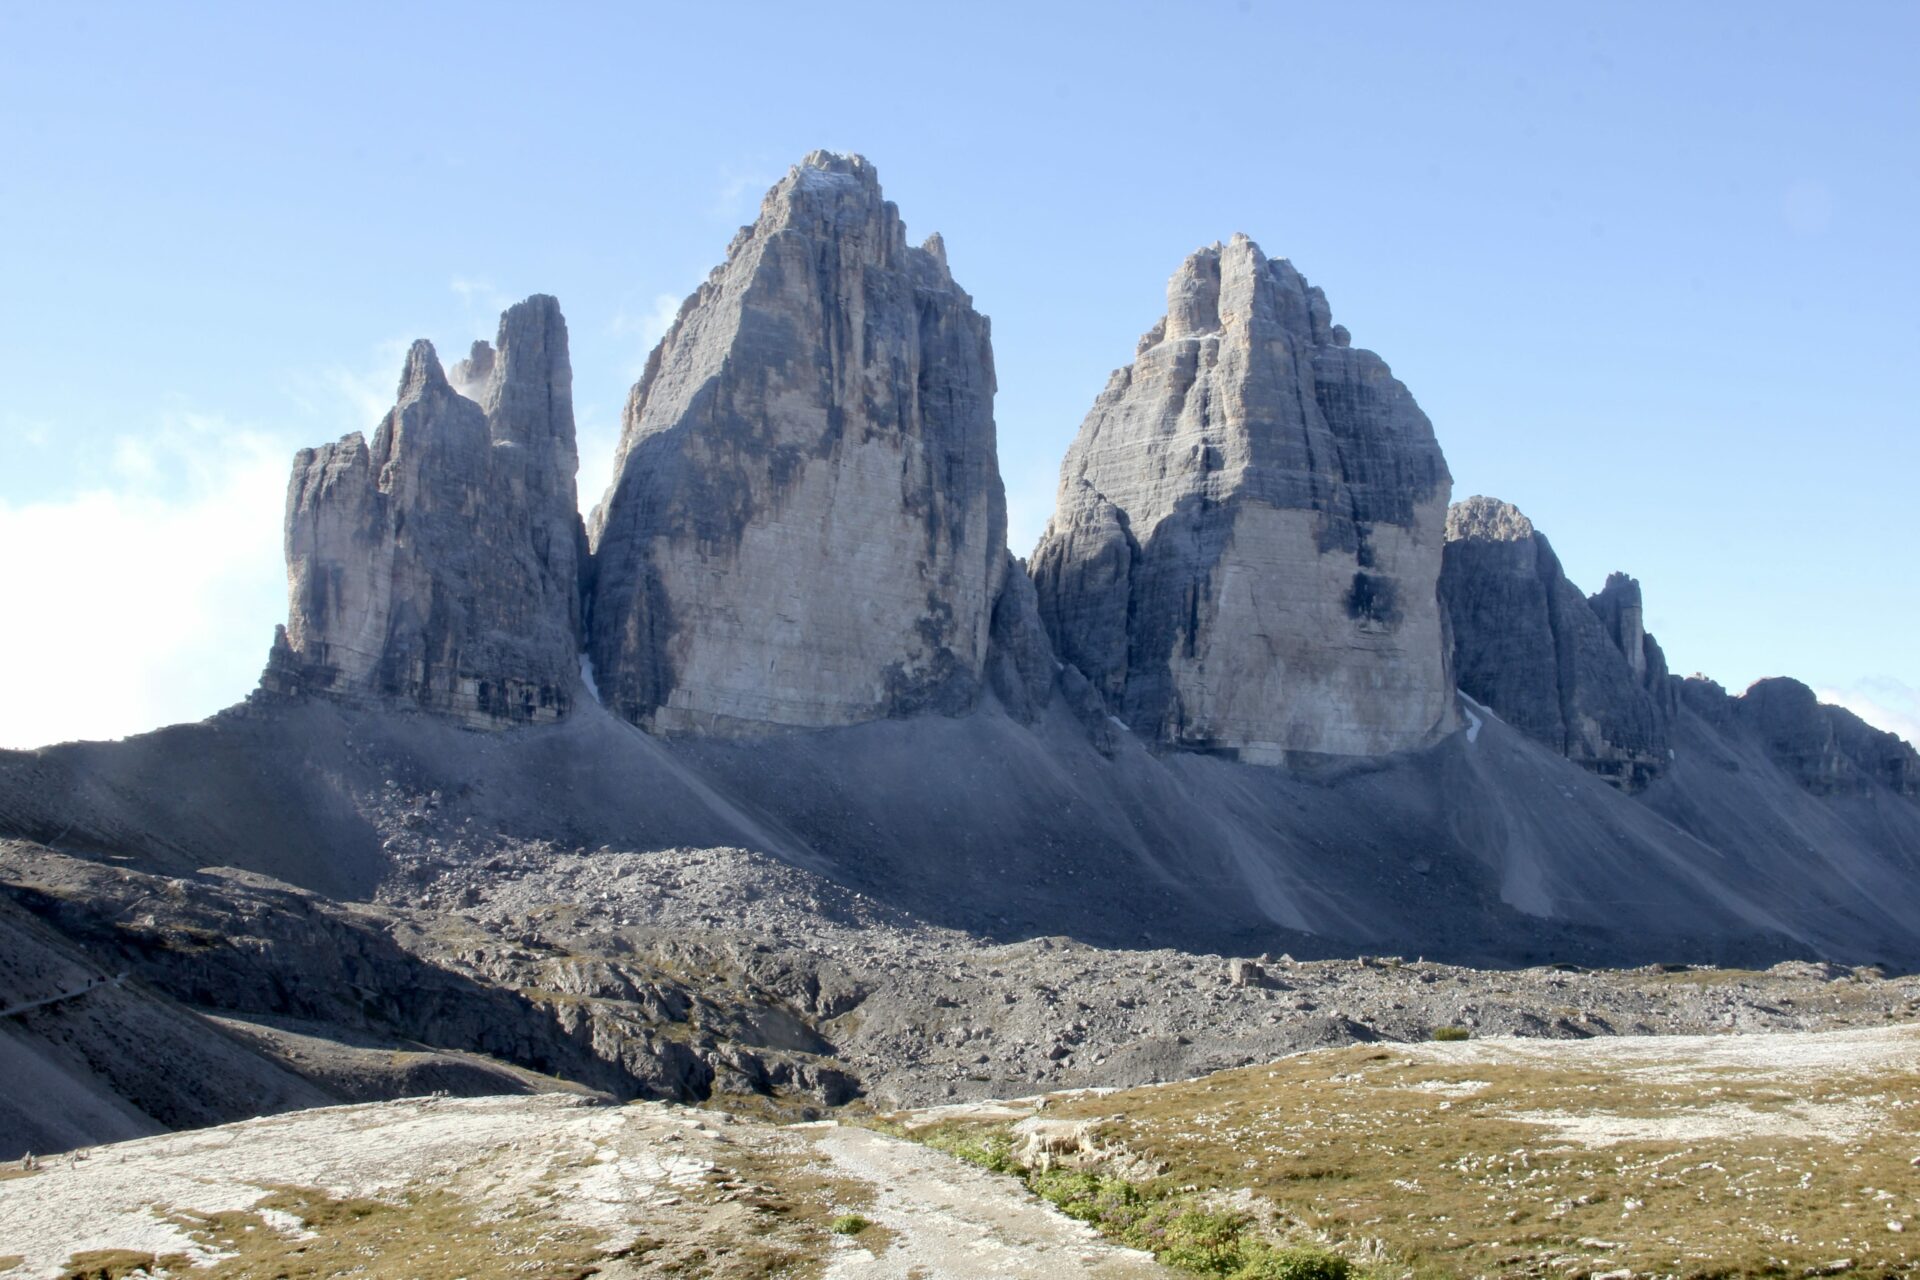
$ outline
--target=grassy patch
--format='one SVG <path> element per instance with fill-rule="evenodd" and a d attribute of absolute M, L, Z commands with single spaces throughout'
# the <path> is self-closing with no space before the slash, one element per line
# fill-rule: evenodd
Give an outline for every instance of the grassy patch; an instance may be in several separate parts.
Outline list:
<path fill-rule="evenodd" d="M 1322 1249 L 1280 1246 L 1267 1239 L 1250 1214 L 1221 1208 L 1191 1188 L 1179 1188 L 1167 1179 L 1135 1181 L 1102 1172 L 1059 1168 L 1027 1169 L 1015 1158 L 1013 1137 L 1006 1127 L 960 1124 L 909 1134 L 936 1149 L 990 1171 L 1022 1178 L 1028 1189 L 1067 1216 L 1088 1223 L 1116 1242 L 1153 1253 L 1162 1264 L 1194 1275 L 1229 1280 L 1349 1280 L 1353 1270 L 1345 1258 Z"/>
<path fill-rule="evenodd" d="M 197 1242 L 229 1256 L 192 1274 L 214 1280 L 269 1276 L 282 1280 L 315 1280 L 342 1275 L 447 1280 L 538 1276 L 550 1280 L 585 1280 L 606 1257 L 601 1233 L 566 1225 L 534 1205 L 517 1205 L 495 1215 L 444 1191 L 417 1192 L 396 1201 L 337 1198 L 316 1190 L 293 1187 L 276 1189 L 249 1210 L 212 1214 L 180 1214 L 175 1219 Z M 269 1226 L 263 1211 L 276 1211 L 296 1217 L 312 1235 L 297 1240 Z M 113 1280 L 128 1273 L 101 1270 L 97 1261 L 75 1257 L 68 1275 Z M 71 1270 L 80 1261 L 96 1270 Z"/>
<path fill-rule="evenodd" d="M 1432 1028 L 1431 1039 L 1438 1042 L 1456 1042 L 1465 1041 L 1471 1038 L 1471 1031 L 1467 1027 L 1455 1025 L 1443 1025 Z"/>
<path fill-rule="evenodd" d="M 872 1226 L 870 1220 L 858 1214 L 848 1213 L 835 1217 L 830 1224 L 830 1230 L 835 1234 L 851 1236 L 859 1234 Z"/>
<path fill-rule="evenodd" d="M 1594 1055 L 1519 1058 L 1492 1051 L 1446 1059 L 1369 1047 L 1320 1052 L 1159 1088 L 1055 1101 L 1049 1116 L 1100 1121 L 1102 1140 L 1167 1169 L 1162 1182 L 1219 1192 L 1249 1191 L 1281 1217 L 1407 1269 L 1461 1275 L 1565 1274 L 1629 1269 L 1640 1274 L 1713 1277 L 1801 1276 L 1848 1258 L 1852 1274 L 1882 1276 L 1920 1267 L 1920 1194 L 1909 1161 L 1920 1153 L 1920 1068 L 1897 1065 L 1869 1072 L 1822 1068 L 1793 1075 L 1748 1068 L 1688 1069 L 1684 1063 L 1640 1067 Z M 1201 1274 L 1229 1275 L 1210 1263 L 1205 1232 L 1190 1242 Z"/>
<path fill-rule="evenodd" d="M 84 1251 L 71 1256 L 63 1266 L 62 1280 L 119 1280 L 131 1276 L 146 1276 L 161 1268 L 185 1268 L 189 1260 L 183 1255 L 172 1254 L 159 1257 L 147 1252 L 113 1249 Z"/>

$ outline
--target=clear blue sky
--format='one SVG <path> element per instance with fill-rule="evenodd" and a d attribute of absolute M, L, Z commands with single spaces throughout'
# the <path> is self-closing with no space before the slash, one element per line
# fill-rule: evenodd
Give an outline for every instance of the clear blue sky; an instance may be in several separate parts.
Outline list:
<path fill-rule="evenodd" d="M 277 522 L 291 451 L 375 424 L 415 335 L 457 355 L 512 298 L 556 293 L 571 323 L 586 486 L 604 485 L 621 402 L 670 310 L 714 265 L 768 183 L 815 146 L 866 153 L 915 236 L 943 231 L 954 271 L 995 325 L 1001 454 L 1020 554 L 1045 522 L 1061 455 L 1099 387 L 1163 310 L 1164 280 L 1191 249 L 1242 229 L 1327 289 L 1336 319 L 1389 361 L 1435 422 L 1462 495 L 1491 492 L 1527 510 L 1589 591 L 1613 568 L 1636 573 L 1673 664 L 1732 685 L 1784 672 L 1877 706 L 1884 721 L 1920 714 L 1920 573 L 1915 572 L 1920 360 L 1920 5 L 1299 5 L 1274 3 L 535 6 L 530 5 L 0 5 L 0 588 L 3 745 L 126 731 L 211 712 L 247 692 L 284 610 Z"/>

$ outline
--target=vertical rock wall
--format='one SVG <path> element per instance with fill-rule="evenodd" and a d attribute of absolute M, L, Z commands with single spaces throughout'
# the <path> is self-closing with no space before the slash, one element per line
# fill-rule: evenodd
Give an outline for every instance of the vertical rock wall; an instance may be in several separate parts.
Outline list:
<path fill-rule="evenodd" d="M 278 635 L 263 685 L 271 692 L 316 694 L 358 704 L 416 706 L 480 727 L 557 719 L 568 710 L 577 682 L 584 540 L 573 483 L 577 464 L 565 325 L 554 299 L 536 295 L 503 314 L 496 349 L 481 342 L 455 370 L 473 399 L 454 388 L 429 342 L 417 341 L 409 352 L 396 403 L 369 443 L 359 434 L 297 454 L 289 487 L 285 540 L 289 580 L 289 619 Z"/>
<path fill-rule="evenodd" d="M 814 152 L 767 195 L 756 223 L 736 236 L 725 262 L 685 304 L 627 403 L 613 482 L 592 524 L 596 582 L 589 643 L 603 700 L 620 715 L 655 732 L 752 733 L 770 726 L 830 726 L 922 712 L 955 713 L 972 707 L 982 687 L 993 613 L 1007 573 L 1004 494 L 997 466 L 989 324 L 951 277 L 938 236 L 915 249 L 865 159 Z"/>
<path fill-rule="evenodd" d="M 1060 658 L 1076 666 L 1135 730 L 1175 746 L 1230 752 L 1262 764 L 1298 757 L 1375 755 L 1422 745 L 1454 725 L 1453 688 L 1436 588 L 1451 479 L 1427 418 L 1377 355 L 1350 346 L 1345 329 L 1331 323 L 1325 297 L 1284 260 L 1269 260 L 1251 240 L 1239 236 L 1191 256 L 1168 286 L 1168 314 L 1140 341 L 1134 364 L 1116 373 L 1080 429 L 1063 466 L 1056 511 L 1032 562 L 1040 609 Z"/>
<path fill-rule="evenodd" d="M 1439 588 L 1450 614 L 1456 677 L 1462 690 L 1516 727 L 1630 793 L 1642 789 L 1666 767 L 1669 723 L 1674 697 L 1658 645 L 1645 633 L 1639 585 L 1626 575 L 1613 574 L 1603 592 L 1589 601 L 1567 578 L 1550 544 L 1514 506 L 1478 495 L 1454 506 L 1448 515 L 1446 554 Z"/>

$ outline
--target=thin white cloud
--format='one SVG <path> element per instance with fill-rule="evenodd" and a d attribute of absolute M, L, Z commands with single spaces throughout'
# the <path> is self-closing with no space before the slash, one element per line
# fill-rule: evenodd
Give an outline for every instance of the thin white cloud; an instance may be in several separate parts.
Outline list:
<path fill-rule="evenodd" d="M 271 642 L 273 622 L 284 616 L 285 581 L 280 552 L 280 526 L 290 445 L 271 435 L 200 415 L 173 411 L 146 432 L 114 442 L 109 480 L 58 500 L 0 503 L 0 597 L 10 601 L 10 624 L 0 630 L 0 669 L 10 673 L 9 697 L 0 719 L 0 747 L 28 747 L 71 739 L 117 737 L 206 716 L 242 698 L 252 686 Z"/>
<path fill-rule="evenodd" d="M 455 276 L 449 283 L 449 287 L 469 310 L 480 313 L 484 316 L 496 316 L 510 305 L 510 299 L 489 281 L 482 279 Z"/>
<path fill-rule="evenodd" d="M 10 411 L 0 414 L 0 436 L 10 443 L 43 450 L 52 440 L 53 434 L 51 424 L 43 420 L 31 419 Z"/>
<path fill-rule="evenodd" d="M 1879 676 L 1862 679 L 1846 688 L 1818 688 L 1815 693 L 1822 701 L 1842 706 L 1876 727 L 1896 734 L 1912 744 L 1920 747 L 1920 692 L 1895 677 Z"/>
<path fill-rule="evenodd" d="M 733 223 L 744 223 L 753 221 L 766 192 L 777 183 L 787 170 L 783 166 L 777 169 L 757 167 L 751 170 L 737 169 L 728 172 L 717 191 L 710 209 L 711 216 Z"/>
<path fill-rule="evenodd" d="M 306 417 L 300 429 L 313 437 L 308 444 L 335 439 L 354 430 L 370 435 L 393 405 L 411 340 L 391 339 L 368 347 L 365 360 L 357 368 L 339 364 L 291 373 L 283 389 Z"/>
<path fill-rule="evenodd" d="M 636 379 L 640 376 L 651 353 L 671 327 L 683 302 L 683 296 L 657 292 L 642 310 L 630 310 L 623 308 L 615 312 L 610 326 L 616 335 L 634 340 L 633 355 L 627 366 L 627 376 Z"/>

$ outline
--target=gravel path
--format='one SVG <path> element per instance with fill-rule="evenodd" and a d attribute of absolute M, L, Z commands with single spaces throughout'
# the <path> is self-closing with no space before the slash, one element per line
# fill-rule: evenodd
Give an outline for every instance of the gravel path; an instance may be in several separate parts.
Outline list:
<path fill-rule="evenodd" d="M 928 1277 L 965 1277 L 983 1280 L 1048 1280 L 1053 1277 L 1083 1276 L 1114 1280 L 1144 1280 L 1174 1275 L 1144 1253 L 1107 1244 L 1089 1227 L 1059 1214 L 1007 1178 L 961 1164 L 927 1147 L 893 1140 L 867 1130 L 825 1123 L 810 1127 L 813 1146 L 829 1157 L 835 1172 L 873 1187 L 875 1204 L 861 1213 L 893 1235 L 879 1254 L 861 1246 L 856 1236 L 835 1253 L 826 1272 L 827 1280 L 924 1280 Z"/>

